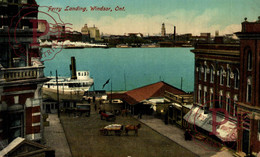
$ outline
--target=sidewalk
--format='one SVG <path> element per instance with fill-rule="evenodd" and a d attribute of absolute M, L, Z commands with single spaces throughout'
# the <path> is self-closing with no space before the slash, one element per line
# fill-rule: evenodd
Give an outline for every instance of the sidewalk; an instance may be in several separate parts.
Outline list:
<path fill-rule="evenodd" d="M 50 126 L 44 128 L 44 135 L 46 143 L 46 145 L 51 147 L 51 148 L 55 149 L 55 156 L 58 157 L 70 157 L 72 156 L 70 150 L 65 134 L 57 114 L 49 114 L 49 116 L 47 120 L 50 122 Z"/>
<path fill-rule="evenodd" d="M 187 149 L 200 156 L 205 157 L 209 157 L 215 155 L 214 157 L 222 156 L 223 154 L 219 148 L 217 148 L 206 143 L 195 139 L 192 139 L 192 141 L 185 141 L 184 136 L 184 131 L 176 126 L 171 124 L 165 125 L 163 121 L 160 119 L 155 118 L 152 116 L 145 116 L 144 114 L 142 119 L 137 119 L 159 133 L 167 137 L 173 141 Z M 230 157 L 228 156 L 232 157 L 232 154 L 231 154 L 226 151 L 225 152 L 225 156 Z"/>

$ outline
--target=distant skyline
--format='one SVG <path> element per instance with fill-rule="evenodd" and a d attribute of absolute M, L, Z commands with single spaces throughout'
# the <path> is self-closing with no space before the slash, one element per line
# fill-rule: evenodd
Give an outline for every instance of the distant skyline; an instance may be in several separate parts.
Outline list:
<path fill-rule="evenodd" d="M 45 1 L 36 0 L 40 6 L 44 6 L 61 7 L 63 11 L 59 12 L 64 22 L 73 24 L 72 28 L 75 30 L 80 31 L 82 27 L 86 24 L 90 27 L 94 25 L 99 28 L 100 32 L 106 34 L 115 34 L 122 35 L 126 33 L 140 33 L 152 35 L 160 33 L 162 23 L 165 23 L 166 33 L 173 33 L 173 26 L 176 25 L 178 34 L 191 33 L 194 35 L 198 35 L 201 33 L 209 32 L 214 35 L 215 31 L 218 30 L 221 35 L 234 33 L 241 30 L 241 23 L 246 16 L 249 21 L 256 21 L 260 13 L 260 0 L 163 0 L 165 1 L 157 0 L 87 0 L 83 1 L 77 0 L 43 0 Z M 107 11 L 90 11 L 90 6 L 106 7 L 110 7 L 113 9 L 118 6 L 125 7 L 125 11 Z M 85 12 L 79 11 L 73 11 L 67 12 L 63 10 L 68 6 L 73 7 L 79 6 L 88 8 L 89 11 Z M 48 10 L 41 8 L 43 12 Z"/>

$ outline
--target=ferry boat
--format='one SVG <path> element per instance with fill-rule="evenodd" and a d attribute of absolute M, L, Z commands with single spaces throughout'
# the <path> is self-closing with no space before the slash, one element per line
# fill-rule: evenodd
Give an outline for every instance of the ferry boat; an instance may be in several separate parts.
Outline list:
<path fill-rule="evenodd" d="M 92 86 L 94 82 L 92 78 L 90 77 L 89 72 L 90 71 L 77 71 L 76 74 L 76 79 L 69 78 L 63 77 L 58 77 L 57 82 L 58 80 L 58 87 L 59 93 L 64 93 L 73 92 L 73 94 L 76 92 L 83 92 L 88 91 L 91 86 Z M 47 82 L 43 85 L 43 89 L 44 88 L 56 91 L 57 89 L 57 85 L 56 78 L 54 77 L 50 77 L 51 80 Z"/>
<path fill-rule="evenodd" d="M 50 79 L 50 81 L 46 82 L 43 86 L 43 90 L 50 93 L 52 92 L 56 92 L 57 94 L 57 84 L 59 93 L 68 94 L 76 94 L 74 93 L 80 94 L 84 94 L 84 92 L 88 91 L 90 87 L 94 84 L 94 82 L 93 78 L 90 77 L 90 75 L 89 71 L 76 71 L 76 64 L 75 57 L 71 57 L 71 64 L 70 68 L 71 72 L 71 76 L 70 78 L 62 77 L 58 77 L 56 81 L 56 77 L 49 77 Z"/>

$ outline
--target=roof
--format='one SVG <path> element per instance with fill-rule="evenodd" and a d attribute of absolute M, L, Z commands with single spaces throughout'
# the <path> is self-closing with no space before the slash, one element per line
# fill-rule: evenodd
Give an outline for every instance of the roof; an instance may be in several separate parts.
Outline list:
<path fill-rule="evenodd" d="M 145 86 L 131 90 L 125 93 L 124 100 L 126 102 L 131 105 L 134 105 L 139 103 L 143 101 L 144 100 L 151 98 L 158 97 L 164 97 L 165 91 L 168 91 L 175 94 L 187 94 L 182 90 L 177 88 L 162 81 L 159 82 Z"/>
<path fill-rule="evenodd" d="M 53 150 L 47 146 L 31 141 L 25 139 L 20 137 L 18 137 L 15 139 L 7 146 L 1 151 L 0 152 L 0 157 L 7 156 L 12 156 L 11 154 L 15 152 L 16 151 L 17 151 L 25 156 L 26 153 L 31 153 L 29 152 L 33 153 L 38 152 L 39 154 L 39 151 L 55 151 Z M 34 149 L 27 151 L 21 151 L 22 145 L 29 145 L 34 148 Z M 17 155 L 19 155 L 18 153 Z"/>
<path fill-rule="evenodd" d="M 125 96 L 125 93 L 112 93 L 112 99 L 118 99 L 123 100 Z M 110 100 L 111 98 L 111 93 L 108 93 L 107 95 L 107 99 Z"/>

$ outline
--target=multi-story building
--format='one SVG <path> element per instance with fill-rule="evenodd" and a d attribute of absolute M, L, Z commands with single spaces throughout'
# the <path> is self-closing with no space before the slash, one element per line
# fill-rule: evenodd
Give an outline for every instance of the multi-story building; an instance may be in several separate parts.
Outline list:
<path fill-rule="evenodd" d="M 256 155 L 260 150 L 260 98 L 259 94 L 260 86 L 260 19 L 256 22 L 248 22 L 246 21 L 242 23 L 242 32 L 235 33 L 240 39 L 240 44 L 225 44 L 222 37 L 215 37 L 215 43 L 209 44 L 197 44 L 194 50 L 191 51 L 195 54 L 195 73 L 194 96 L 194 108 L 184 117 L 188 122 L 202 129 L 197 129 L 203 132 L 207 131 L 209 136 L 213 134 L 220 139 L 223 144 L 226 144 L 239 152 Z M 217 113 L 214 125 L 213 113 Z M 215 133 L 214 130 L 214 126 L 215 124 Z"/>
<path fill-rule="evenodd" d="M 41 88 L 44 82 L 48 80 L 44 75 L 43 71 L 44 67 L 39 60 L 40 60 L 40 52 L 38 46 L 31 44 L 35 42 L 33 35 L 33 30 L 38 28 L 33 28 L 33 23 L 29 20 L 37 20 L 38 12 L 38 6 L 34 0 L 4 0 L 0 2 L 0 47 L 0 124 L 0 146 L 6 145 L 17 137 L 23 137 L 29 140 L 37 141 L 41 141 L 42 137 L 41 112 L 42 96 Z"/>
<path fill-rule="evenodd" d="M 198 44 L 192 52 L 195 54 L 195 81 L 194 104 L 201 106 L 206 110 L 214 108 L 222 108 L 227 110 L 230 115 L 235 116 L 236 112 L 235 113 L 236 107 L 235 102 L 238 101 L 239 89 L 239 78 L 240 71 L 239 67 L 240 59 L 239 45 L 225 44 L 221 44 L 216 43 L 212 44 Z"/>
<path fill-rule="evenodd" d="M 240 38 L 240 83 L 239 98 L 238 107 L 239 119 L 240 125 L 239 123 L 238 140 L 238 150 L 246 153 L 247 154 L 251 154 L 255 155 L 256 153 L 260 152 L 260 16 L 257 22 L 248 22 L 246 21 L 242 23 L 242 31 L 235 34 Z"/>

